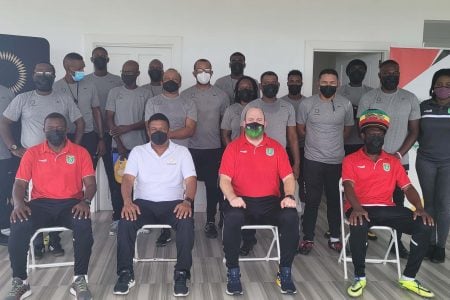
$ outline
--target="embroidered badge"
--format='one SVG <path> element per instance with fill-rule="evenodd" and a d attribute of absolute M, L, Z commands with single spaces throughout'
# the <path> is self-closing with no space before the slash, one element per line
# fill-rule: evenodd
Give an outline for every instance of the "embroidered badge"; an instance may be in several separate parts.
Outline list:
<path fill-rule="evenodd" d="M 384 171 L 389 172 L 390 170 L 390 164 L 388 163 L 383 163 L 383 167 Z"/>
<path fill-rule="evenodd" d="M 274 148 L 266 148 L 266 155 L 269 156 L 273 156 L 274 154 Z"/>
<path fill-rule="evenodd" d="M 70 164 L 74 164 L 75 162 L 75 157 L 72 155 L 66 155 L 66 163 L 72 165 Z"/>

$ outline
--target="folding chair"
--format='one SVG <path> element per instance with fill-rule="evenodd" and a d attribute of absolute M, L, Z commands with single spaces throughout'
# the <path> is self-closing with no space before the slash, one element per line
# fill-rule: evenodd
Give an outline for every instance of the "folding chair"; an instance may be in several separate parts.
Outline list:
<path fill-rule="evenodd" d="M 135 247 L 135 254 L 132 262 L 175 262 L 178 260 L 175 258 L 141 258 L 139 257 L 138 248 L 138 237 L 143 233 L 148 232 L 148 230 L 155 229 L 161 229 L 165 228 L 169 229 L 173 228 L 169 225 L 161 224 L 153 224 L 151 225 L 145 225 L 138 230 L 136 238 Z"/>
<path fill-rule="evenodd" d="M 390 243 L 385 254 L 383 258 L 366 258 L 365 261 L 367 263 L 381 263 L 385 265 L 387 263 L 395 263 L 397 266 L 398 279 L 402 278 L 401 277 L 401 272 L 399 252 L 397 240 L 397 231 L 389 226 L 373 226 L 369 228 L 372 230 L 386 231 L 390 233 L 391 239 Z M 352 256 L 348 257 L 347 254 L 346 248 L 349 242 L 350 232 L 346 233 L 345 229 L 345 225 L 349 225 L 349 221 L 345 218 L 343 208 L 343 197 L 344 191 L 342 183 L 342 178 L 339 182 L 340 198 L 340 203 L 341 225 L 341 234 L 343 238 L 343 245 L 338 261 L 339 264 L 342 260 L 344 263 L 344 277 L 346 280 L 348 279 L 347 262 L 352 262 Z M 396 254 L 394 259 L 388 259 L 392 246 L 395 246 Z"/>

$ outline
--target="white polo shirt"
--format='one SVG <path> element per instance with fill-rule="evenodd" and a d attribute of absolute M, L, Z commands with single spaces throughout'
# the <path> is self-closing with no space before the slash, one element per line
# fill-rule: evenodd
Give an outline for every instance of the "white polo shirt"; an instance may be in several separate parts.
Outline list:
<path fill-rule="evenodd" d="M 160 156 L 153 150 L 150 143 L 134 147 L 129 156 L 124 173 L 136 177 L 134 193 L 134 199 L 148 200 L 158 202 L 180 200 L 184 199 L 184 179 L 196 175 L 195 167 L 190 153 L 188 148 L 174 143 L 170 140 L 168 149 Z"/>

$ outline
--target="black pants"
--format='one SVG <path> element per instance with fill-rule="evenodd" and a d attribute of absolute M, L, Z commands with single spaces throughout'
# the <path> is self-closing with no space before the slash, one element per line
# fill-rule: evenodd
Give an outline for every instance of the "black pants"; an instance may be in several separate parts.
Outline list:
<path fill-rule="evenodd" d="M 278 226 L 280 237 L 280 247 L 281 252 L 280 267 L 291 267 L 295 254 L 298 243 L 299 231 L 299 218 L 296 208 L 289 208 L 281 209 L 280 204 L 280 198 L 273 196 L 267 197 L 255 198 L 243 197 L 246 204 L 246 209 L 231 207 L 227 200 L 224 204 L 224 217 L 223 240 L 224 249 L 227 268 L 235 268 L 239 266 L 239 253 L 241 241 L 241 227 L 245 225 L 263 225 L 268 224 Z"/>
<path fill-rule="evenodd" d="M 189 149 L 195 165 L 197 176 L 197 180 L 205 182 L 207 203 L 207 222 L 214 222 L 217 209 L 217 205 L 219 202 L 219 209 L 222 210 L 221 208 L 223 201 L 223 195 L 218 185 L 218 174 L 222 153 L 222 148 L 217 149 Z"/>
<path fill-rule="evenodd" d="M 83 219 L 73 218 L 72 207 L 77 204 L 80 200 L 72 199 L 60 200 L 40 199 L 36 199 L 27 204 L 30 208 L 32 212 L 28 220 L 21 222 L 11 223 L 11 230 L 8 248 L 10 256 L 11 266 L 13 273 L 13 277 L 18 277 L 25 281 L 27 277 L 26 267 L 28 246 L 32 234 L 38 229 L 46 227 L 60 226 L 69 228 L 73 231 L 74 263 L 74 275 L 87 275 L 93 240 L 91 223 L 91 219 Z"/>
<path fill-rule="evenodd" d="M 305 202 L 306 200 L 306 188 L 304 176 L 304 159 L 305 161 L 304 152 L 304 147 L 299 147 L 300 161 L 300 172 L 299 176 L 297 180 L 299 187 L 299 198 L 301 202 Z M 291 153 L 288 147 L 286 150 L 288 154 L 291 165 L 292 165 L 294 161 Z"/>
<path fill-rule="evenodd" d="M 350 226 L 350 246 L 355 272 L 355 277 L 361 277 L 365 276 L 365 261 L 367 246 L 367 235 L 368 231 L 371 226 L 389 226 L 399 231 L 412 235 L 410 245 L 410 252 L 407 263 L 403 273 L 407 277 L 415 278 L 424 257 L 428 249 L 429 242 L 431 233 L 434 227 L 424 225 L 421 216 L 414 220 L 412 211 L 404 207 L 400 207 L 396 206 L 392 207 L 366 207 L 363 208 L 368 212 L 370 223 L 364 220 L 363 225 Z M 351 209 L 345 213 L 349 217 L 351 213 Z"/>
<path fill-rule="evenodd" d="M 133 259 L 135 248 L 135 244 L 137 232 L 143 225 L 152 224 L 169 224 L 176 232 L 177 262 L 175 266 L 175 270 L 189 272 L 192 265 L 192 252 L 194 241 L 194 225 L 193 218 L 177 219 L 173 212 L 176 205 L 182 202 L 182 200 L 172 201 L 156 202 L 138 199 L 133 202 L 139 206 L 141 212 L 136 221 L 130 221 L 122 218 L 119 222 L 117 240 L 117 274 L 119 275 L 122 270 L 130 270 L 133 274 Z"/>
<path fill-rule="evenodd" d="M 331 237 L 336 238 L 340 237 L 340 211 L 339 181 L 341 174 L 341 164 L 327 164 L 315 161 L 309 160 L 305 158 L 304 169 L 305 173 L 306 193 L 306 200 L 302 226 L 304 235 L 303 240 L 313 241 L 316 222 L 323 189 L 325 188 L 325 193 L 327 201 L 327 216 L 328 224 L 330 229 Z"/>
<path fill-rule="evenodd" d="M 107 176 L 109 187 L 109 188 L 111 195 L 111 203 L 114 211 L 115 204 L 112 195 L 113 197 L 113 188 L 116 183 L 115 181 L 114 174 L 114 170 L 112 156 L 112 138 L 108 133 L 104 133 L 104 141 L 106 150 L 104 155 L 102 156 L 105 172 Z M 121 208 L 118 215 L 114 216 L 113 215 L 113 220 L 120 220 L 120 216 Z M 120 190 L 120 184 L 119 186 L 119 192 Z M 117 218 L 115 219 L 114 219 L 115 216 Z"/>
<path fill-rule="evenodd" d="M 393 193 L 393 201 L 397 207 L 404 207 L 404 200 L 405 196 L 403 190 L 397 186 L 396 186 Z M 398 231 L 397 237 L 399 242 L 401 242 L 402 232 L 400 231 Z M 404 168 L 407 173 L 408 173 L 409 168 L 409 164 L 405 164 L 407 165 L 403 165 Z"/>
<path fill-rule="evenodd" d="M 98 136 L 96 132 L 94 131 L 90 131 L 92 132 L 84 133 L 80 144 L 80 145 L 84 147 L 89 153 L 93 163 L 94 168 L 96 167 L 98 160 L 97 150 L 98 140 Z M 75 138 L 75 134 L 71 133 L 69 135 L 68 133 L 68 138 L 73 142 Z"/>
<path fill-rule="evenodd" d="M 18 167 L 19 159 L 15 157 L 12 158 L 0 160 L 0 229 L 9 228 L 10 224 L 10 215 L 13 207 L 11 201 L 12 188 L 14 181 L 16 172 Z"/>
<path fill-rule="evenodd" d="M 112 217 L 113 221 L 119 221 L 121 218 L 121 213 L 123 206 L 123 198 L 121 192 L 121 184 L 116 181 L 114 177 L 114 170 L 112 170 L 112 177 L 113 177 L 110 182 L 111 198 L 113 210 L 113 214 Z M 111 165 L 113 169 L 113 160 L 112 158 L 113 154 L 117 154 L 118 152 L 116 148 L 113 148 L 111 152 Z"/>

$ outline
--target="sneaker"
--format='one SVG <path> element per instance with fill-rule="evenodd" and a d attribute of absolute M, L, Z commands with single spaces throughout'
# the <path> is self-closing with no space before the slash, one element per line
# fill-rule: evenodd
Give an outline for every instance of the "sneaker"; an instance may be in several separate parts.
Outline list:
<path fill-rule="evenodd" d="M 17 278 L 13 278 L 12 282 L 12 286 L 11 290 L 8 294 L 8 296 L 4 299 L 7 300 L 20 300 L 24 299 L 32 294 L 29 284 L 24 284 L 22 280 L 21 279 L 16 277 Z"/>
<path fill-rule="evenodd" d="M 42 259 L 44 255 L 45 251 L 45 248 L 42 244 L 42 246 L 34 246 L 34 249 L 35 259 L 38 260 Z"/>
<path fill-rule="evenodd" d="M 433 255 L 431 259 L 431 262 L 436 263 L 444 263 L 445 259 L 445 248 L 437 246 L 436 246 L 434 250 Z"/>
<path fill-rule="evenodd" d="M 156 246 L 159 247 L 163 247 L 167 245 L 171 240 L 171 233 L 170 229 L 166 228 L 162 228 L 164 229 L 161 229 L 161 233 L 156 242 Z"/>
<path fill-rule="evenodd" d="M 218 234 L 216 227 L 214 223 L 215 222 L 209 222 L 205 225 L 204 229 L 206 237 L 211 239 L 216 238 L 217 238 Z"/>
<path fill-rule="evenodd" d="M 291 272 L 291 268 L 289 267 L 281 267 L 279 272 L 277 273 L 277 277 L 276 281 L 277 285 L 281 288 L 281 293 L 284 294 L 296 294 L 297 292 L 296 288 L 292 280 Z"/>
<path fill-rule="evenodd" d="M 176 297 L 179 297 L 188 296 L 189 292 L 189 288 L 187 287 L 187 283 L 186 283 L 189 276 L 188 275 L 186 271 L 179 271 L 175 270 L 174 273 L 174 294 L 172 294 Z"/>
<path fill-rule="evenodd" d="M 399 256 L 404 259 L 408 258 L 409 254 L 409 252 L 405 247 L 401 241 L 398 244 L 399 252 Z M 393 247 L 391 249 L 391 254 L 394 254 L 395 256 L 395 245 L 393 245 Z"/>
<path fill-rule="evenodd" d="M 86 278 L 84 275 L 79 275 L 81 276 L 77 276 L 75 280 L 72 284 L 70 289 L 70 293 L 74 296 L 75 296 L 77 300 L 91 300 L 92 298 L 91 292 L 89 291 L 87 283 Z"/>
<path fill-rule="evenodd" d="M 227 274 L 227 285 L 226 294 L 231 295 L 241 295 L 243 294 L 242 287 L 240 279 L 240 271 L 239 267 L 235 268 L 229 268 Z"/>
<path fill-rule="evenodd" d="M 368 239 L 371 240 L 377 240 L 378 237 L 377 236 L 375 233 L 369 230 L 368 233 Z"/>
<path fill-rule="evenodd" d="M 8 246 L 8 241 L 9 237 L 8 236 L 1 233 L 0 234 L 0 245 L 3 246 Z"/>
<path fill-rule="evenodd" d="M 353 283 L 352 285 L 348 287 L 347 292 L 349 296 L 354 297 L 358 297 L 362 295 L 363 291 L 366 286 L 367 282 L 366 279 L 355 278 Z"/>
<path fill-rule="evenodd" d="M 117 235 L 118 227 L 119 220 L 115 220 L 117 221 L 113 221 L 110 226 L 109 234 L 110 236 L 114 236 Z"/>
<path fill-rule="evenodd" d="M 252 249 L 253 251 L 253 247 L 257 244 L 257 241 L 255 240 L 251 240 L 249 241 L 244 241 L 243 244 L 240 249 L 239 255 L 242 256 L 247 256 Z"/>
<path fill-rule="evenodd" d="M 48 249 L 51 254 L 56 257 L 64 256 L 65 252 L 64 250 L 59 243 L 55 245 L 49 245 Z"/>
<path fill-rule="evenodd" d="M 120 295 L 124 295 L 128 294 L 131 287 L 134 287 L 135 284 L 134 277 L 129 270 L 122 270 L 119 275 L 119 277 L 115 285 L 113 290 L 113 294 Z"/>
<path fill-rule="evenodd" d="M 422 286 L 419 281 L 415 280 L 399 280 L 399 283 L 401 287 L 408 290 L 413 292 L 422 297 L 427 298 L 432 298 L 434 297 L 434 293 Z"/>
<path fill-rule="evenodd" d="M 341 252 L 343 246 L 342 245 L 341 241 L 332 242 L 331 240 L 328 240 L 328 244 L 329 248 L 339 253 Z"/>
<path fill-rule="evenodd" d="M 314 241 L 302 240 L 299 244 L 297 251 L 299 253 L 304 255 L 308 255 L 310 253 L 314 246 Z"/>

